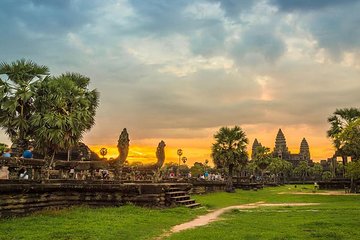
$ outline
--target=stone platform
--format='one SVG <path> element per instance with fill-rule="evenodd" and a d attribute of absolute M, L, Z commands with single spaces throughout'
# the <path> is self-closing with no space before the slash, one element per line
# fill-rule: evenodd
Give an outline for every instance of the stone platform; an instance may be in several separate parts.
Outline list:
<path fill-rule="evenodd" d="M 191 184 L 187 183 L 144 183 L 140 182 L 128 183 L 121 183 L 117 181 L 95 180 L 90 181 L 74 180 L 50 180 L 46 181 L 24 180 L 0 180 L 0 217 L 23 215 L 39 210 L 63 208 L 75 205 L 106 206 L 119 206 L 127 203 L 131 203 L 137 205 L 152 207 L 164 207 L 171 204 L 166 197 L 166 193 L 174 188 L 187 192 L 192 188 Z"/>

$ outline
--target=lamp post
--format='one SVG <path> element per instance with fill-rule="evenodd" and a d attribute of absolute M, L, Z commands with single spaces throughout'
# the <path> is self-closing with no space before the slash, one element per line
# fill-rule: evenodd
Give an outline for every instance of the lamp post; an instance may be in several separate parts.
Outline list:
<path fill-rule="evenodd" d="M 105 148 L 101 148 L 100 150 L 100 154 L 102 155 L 103 159 L 104 157 L 107 153 L 107 149 Z"/>
<path fill-rule="evenodd" d="M 183 150 L 182 149 L 178 149 L 177 152 L 178 157 L 179 155 L 179 161 L 177 171 L 177 178 L 179 176 L 180 170 L 180 163 L 181 157 L 183 153 Z"/>
<path fill-rule="evenodd" d="M 183 150 L 182 149 L 178 149 L 177 152 L 178 157 L 179 155 L 179 164 L 178 164 L 180 167 L 180 162 L 182 154 L 183 154 Z"/>

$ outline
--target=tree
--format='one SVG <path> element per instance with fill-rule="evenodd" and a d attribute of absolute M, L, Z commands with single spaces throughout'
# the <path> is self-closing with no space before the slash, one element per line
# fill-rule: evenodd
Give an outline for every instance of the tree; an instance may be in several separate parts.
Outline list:
<path fill-rule="evenodd" d="M 9 136 L 12 142 L 17 144 L 17 146 L 20 151 L 25 148 L 32 139 L 34 128 L 30 123 L 30 119 L 35 110 L 33 103 L 36 98 L 36 94 L 38 83 L 42 81 L 49 73 L 48 67 L 39 65 L 29 60 L 21 59 L 9 64 L 4 62 L 0 63 L 0 75 L 6 75 L 7 79 L 4 80 L 0 78 L 0 127 L 4 129 L 6 134 Z"/>
<path fill-rule="evenodd" d="M 315 179 L 319 180 L 321 178 L 323 170 L 323 168 L 320 163 L 315 163 L 314 166 L 310 167 L 310 175 L 314 177 Z"/>
<path fill-rule="evenodd" d="M 340 147 L 347 155 L 351 156 L 352 160 L 356 160 L 354 161 L 360 160 L 360 117 L 354 121 L 350 122 L 347 127 L 344 128 L 342 132 L 341 132 L 336 136 L 339 142 Z"/>
<path fill-rule="evenodd" d="M 177 163 L 173 162 L 167 162 L 169 163 L 165 163 L 163 167 L 162 166 L 161 170 L 164 176 L 168 177 L 171 173 L 176 173 L 178 171 L 178 167 L 179 167 Z"/>
<path fill-rule="evenodd" d="M 272 162 L 273 158 L 271 154 L 270 153 L 270 148 L 263 146 L 258 146 L 255 150 L 254 157 L 254 161 L 261 173 L 261 178 L 263 182 L 264 178 L 264 173 L 271 162 Z"/>
<path fill-rule="evenodd" d="M 197 177 L 204 174 L 205 170 L 205 167 L 203 163 L 199 162 L 195 162 L 193 166 L 190 169 L 191 174 L 193 177 Z"/>
<path fill-rule="evenodd" d="M 177 168 L 179 168 L 179 172 L 180 176 L 185 177 L 187 177 L 190 171 L 190 169 L 187 165 L 183 164 L 184 165 L 181 165 Z"/>
<path fill-rule="evenodd" d="M 98 107 L 99 93 L 95 90 L 89 90 L 88 87 L 90 80 L 88 77 L 75 73 L 67 73 L 56 77 L 48 77 L 40 83 L 37 93 L 38 95 L 34 103 L 36 109 L 31 118 L 31 123 L 35 128 L 34 135 L 37 148 L 46 156 L 51 156 L 51 164 L 56 152 L 60 150 L 67 150 L 69 159 L 71 148 L 75 147 L 81 139 L 85 131 L 89 130 L 94 125 L 96 109 Z"/>
<path fill-rule="evenodd" d="M 333 178 L 333 174 L 329 171 L 326 171 L 322 173 L 322 180 L 327 181 L 331 180 Z"/>
<path fill-rule="evenodd" d="M 291 170 L 292 166 L 292 164 L 285 160 L 278 158 L 272 158 L 270 163 L 267 168 L 267 170 L 275 176 L 274 179 L 275 182 L 279 182 L 279 178 L 280 174 L 283 174 L 285 178 L 285 175 Z"/>
<path fill-rule="evenodd" d="M 247 161 L 248 157 L 246 150 L 246 145 L 248 144 L 248 140 L 243 130 L 238 126 L 231 128 L 225 127 L 221 127 L 218 132 L 214 135 L 215 141 L 212 147 L 212 156 L 215 166 L 220 167 L 224 167 L 228 169 L 227 175 L 227 179 L 226 192 L 234 192 L 233 184 L 232 181 L 233 169 L 239 165 L 245 165 Z"/>
<path fill-rule="evenodd" d="M 245 170 L 249 172 L 250 172 L 253 177 L 257 174 L 256 173 L 259 169 L 258 165 L 256 164 L 254 160 L 252 160 L 247 164 L 246 165 Z"/>
<path fill-rule="evenodd" d="M 300 176 L 303 181 L 304 182 L 310 171 L 310 167 L 308 166 L 308 162 L 306 161 L 301 161 L 298 166 L 294 169 L 294 173 L 299 176 Z"/>
<path fill-rule="evenodd" d="M 346 171 L 345 177 L 347 177 L 351 179 L 351 192 L 356 192 L 356 187 L 354 181 L 360 179 L 360 161 L 355 161 L 357 162 L 353 162 L 347 163 L 345 167 Z"/>
<path fill-rule="evenodd" d="M 345 165 L 347 161 L 345 157 L 354 154 L 354 152 L 350 151 L 354 145 L 349 144 L 348 140 L 353 138 L 353 130 L 358 130 L 358 124 L 354 126 L 354 122 L 360 118 L 360 110 L 356 108 L 344 108 L 342 109 L 336 109 L 333 115 L 328 118 L 328 122 L 329 122 L 331 126 L 327 133 L 328 137 L 332 139 L 334 147 L 335 147 L 338 153 L 342 156 L 343 160 L 343 165 Z M 344 132 L 349 126 L 351 128 Z"/>

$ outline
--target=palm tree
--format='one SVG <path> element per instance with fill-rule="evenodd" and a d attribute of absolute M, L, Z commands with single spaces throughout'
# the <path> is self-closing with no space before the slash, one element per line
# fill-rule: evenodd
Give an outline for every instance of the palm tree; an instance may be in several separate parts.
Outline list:
<path fill-rule="evenodd" d="M 246 164 L 248 157 L 246 150 L 246 146 L 248 143 L 245 133 L 239 126 L 235 126 L 234 128 L 222 127 L 219 130 L 214 136 L 216 142 L 212 145 L 212 157 L 215 165 L 219 168 L 224 167 L 228 170 L 227 175 L 227 179 L 226 192 L 234 192 L 232 180 L 233 169 L 238 166 Z"/>
<path fill-rule="evenodd" d="M 48 157 L 52 155 L 51 162 L 52 163 L 55 153 L 61 150 L 68 150 L 68 160 L 69 160 L 71 148 L 77 145 L 86 130 L 89 130 L 93 125 L 95 121 L 95 115 L 98 104 L 99 93 L 95 90 L 89 90 L 88 86 L 90 79 L 79 74 L 72 73 L 68 73 L 57 77 L 48 78 L 43 81 L 38 90 L 38 97 L 34 103 L 37 109 L 31 119 L 31 123 L 36 127 L 35 136 L 35 141 L 38 148 L 41 151 Z"/>
<path fill-rule="evenodd" d="M 347 155 L 351 156 L 352 160 L 356 161 L 360 160 L 360 117 L 354 121 L 351 122 L 341 133 L 337 135 L 337 137 L 340 143 L 340 147 Z"/>
<path fill-rule="evenodd" d="M 264 173 L 267 168 L 273 159 L 271 154 L 270 153 L 270 148 L 263 146 L 258 146 L 255 150 L 254 157 L 254 161 L 260 170 L 261 174 L 261 180 L 264 181 Z"/>
<path fill-rule="evenodd" d="M 48 67 L 39 65 L 29 60 L 21 59 L 9 64 L 4 62 L 0 63 L 0 75 L 5 75 L 6 79 L 0 79 L 0 127 L 4 129 L 6 133 L 10 138 L 12 142 L 17 144 L 20 151 L 25 147 L 31 139 L 31 136 L 34 130 L 30 124 L 29 120 L 34 111 L 33 103 L 36 97 L 36 90 L 38 83 L 42 81 L 45 76 L 49 75 L 49 71 Z"/>
<path fill-rule="evenodd" d="M 342 156 L 343 161 L 343 165 L 345 165 L 347 161 L 347 158 L 346 158 L 349 153 L 343 147 L 343 145 L 340 136 L 346 128 L 358 119 L 360 118 L 360 110 L 356 108 L 345 108 L 341 109 L 336 109 L 336 111 L 328 118 L 328 122 L 329 122 L 331 126 L 329 130 L 327 132 L 328 137 L 332 139 L 334 147 L 336 148 L 338 154 Z"/>
<path fill-rule="evenodd" d="M 294 173 L 298 175 L 302 178 L 303 184 L 305 181 L 305 180 L 307 177 L 310 171 L 310 168 L 307 161 L 300 161 L 299 165 L 294 169 Z"/>

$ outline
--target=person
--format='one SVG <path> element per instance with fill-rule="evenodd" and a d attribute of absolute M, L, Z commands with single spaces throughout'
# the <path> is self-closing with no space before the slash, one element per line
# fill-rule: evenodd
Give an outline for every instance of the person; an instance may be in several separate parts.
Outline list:
<path fill-rule="evenodd" d="M 1 156 L 4 157 L 11 157 L 11 149 L 10 148 L 6 148 L 4 151 L 3 155 Z"/>
<path fill-rule="evenodd" d="M 102 179 L 109 179 L 109 171 L 105 169 L 106 170 L 102 170 Z"/>
<path fill-rule="evenodd" d="M 1 166 L 0 169 L 0 179 L 9 179 L 9 171 L 7 166 Z"/>
<path fill-rule="evenodd" d="M 29 176 L 25 167 L 22 167 L 19 172 L 19 179 L 27 179 L 25 180 L 29 179 Z"/>
<path fill-rule="evenodd" d="M 27 151 L 26 149 L 23 153 L 23 158 L 33 158 L 33 153 L 32 152 L 34 148 L 32 147 L 34 146 L 29 146 Z"/>

